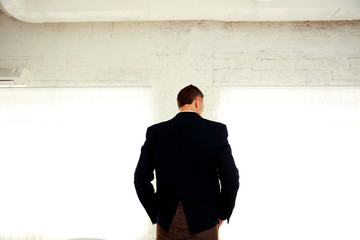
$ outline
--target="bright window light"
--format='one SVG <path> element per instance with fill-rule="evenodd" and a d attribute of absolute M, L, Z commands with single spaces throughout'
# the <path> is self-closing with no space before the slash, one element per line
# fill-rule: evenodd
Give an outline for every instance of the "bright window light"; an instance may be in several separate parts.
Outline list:
<path fill-rule="evenodd" d="M 223 224 L 220 231 L 222 239 L 231 240 L 244 239 L 248 240 L 269 239 L 285 240 L 324 239 L 360 239 L 360 173 L 360 88 L 348 87 L 271 87 L 267 88 L 253 87 L 222 88 L 219 110 L 219 120 L 227 124 L 229 133 L 229 139 L 240 174 L 240 188 L 235 209 L 229 225 Z"/>
<path fill-rule="evenodd" d="M 109 88 L 92 89 L 80 88 L 76 89 L 56 88 L 40 89 L 30 88 L 28 89 L 0 89 L 0 144 L 1 148 L 0 169 L 0 236 L 15 236 L 10 239 L 45 239 L 97 238 L 106 239 L 145 239 L 153 232 L 149 219 L 137 198 L 133 183 L 133 175 L 140 153 L 140 149 L 145 139 L 146 128 L 152 121 L 150 110 L 151 103 L 150 88 Z M 32 238 L 18 237 L 30 234 Z"/>

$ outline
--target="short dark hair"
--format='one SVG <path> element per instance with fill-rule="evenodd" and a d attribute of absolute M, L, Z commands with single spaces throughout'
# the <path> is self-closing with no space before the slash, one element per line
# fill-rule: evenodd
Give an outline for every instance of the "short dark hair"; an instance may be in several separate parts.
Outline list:
<path fill-rule="evenodd" d="M 177 103 L 179 108 L 186 104 L 190 104 L 194 101 L 196 97 L 200 97 L 202 98 L 204 97 L 202 91 L 201 93 L 200 89 L 195 86 L 191 85 L 190 85 L 180 90 L 180 91 L 177 96 Z"/>

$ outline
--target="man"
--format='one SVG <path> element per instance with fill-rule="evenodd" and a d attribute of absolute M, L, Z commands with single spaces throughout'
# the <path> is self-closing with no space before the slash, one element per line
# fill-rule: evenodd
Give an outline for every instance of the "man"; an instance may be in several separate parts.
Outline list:
<path fill-rule="evenodd" d="M 223 124 L 207 120 L 201 117 L 204 108 L 202 92 L 196 86 L 190 85 L 181 90 L 176 98 L 180 112 L 172 119 L 152 126 L 147 129 L 146 140 L 142 148 L 138 164 L 135 171 L 134 178 L 135 187 L 139 198 L 153 224 L 157 223 L 157 240 L 174 239 L 200 239 L 209 240 L 218 239 L 218 230 L 222 220 L 229 219 L 233 210 L 239 185 L 239 179 L 238 170 L 235 164 L 227 138 L 227 127 Z M 157 189 L 156 194 L 151 182 L 154 178 L 155 169 Z"/>

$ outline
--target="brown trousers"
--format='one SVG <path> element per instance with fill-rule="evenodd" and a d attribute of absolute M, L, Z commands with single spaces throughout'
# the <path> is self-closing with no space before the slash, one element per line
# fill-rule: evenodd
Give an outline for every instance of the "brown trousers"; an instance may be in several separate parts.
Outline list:
<path fill-rule="evenodd" d="M 218 240 L 219 226 L 218 224 L 212 228 L 196 234 L 192 235 L 190 232 L 189 228 L 184 211 L 180 206 L 176 212 L 173 218 L 168 232 L 164 231 L 158 224 L 157 227 L 156 236 L 156 240 L 185 240 L 189 239 L 194 240 Z"/>

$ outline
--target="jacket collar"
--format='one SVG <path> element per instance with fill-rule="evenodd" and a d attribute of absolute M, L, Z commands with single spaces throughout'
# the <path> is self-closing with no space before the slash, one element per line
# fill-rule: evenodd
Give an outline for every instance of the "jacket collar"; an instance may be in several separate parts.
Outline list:
<path fill-rule="evenodd" d="M 177 113 L 177 115 L 173 118 L 178 118 L 189 117 L 202 118 L 198 113 L 189 111 L 183 111 L 185 112 L 181 112 Z"/>

